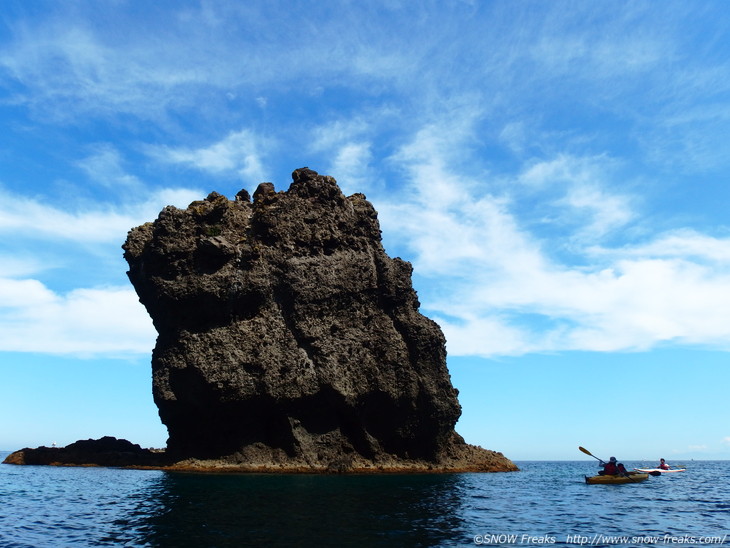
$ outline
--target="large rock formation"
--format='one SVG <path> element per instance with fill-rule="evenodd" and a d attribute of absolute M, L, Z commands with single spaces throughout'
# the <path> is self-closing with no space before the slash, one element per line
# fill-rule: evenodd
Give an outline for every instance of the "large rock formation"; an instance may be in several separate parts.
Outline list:
<path fill-rule="evenodd" d="M 384 253 L 376 211 L 361 193 L 345 198 L 334 179 L 305 168 L 294 171 L 290 190 L 277 192 L 271 183 L 260 183 L 252 199 L 244 189 L 232 201 L 215 192 L 184 210 L 166 206 L 155 221 L 131 230 L 124 246 L 130 279 L 159 333 L 152 359 L 154 399 L 169 433 L 168 453 L 178 458 L 212 459 L 227 456 L 227 462 L 256 468 L 313 469 L 421 468 L 491 470 L 515 469 L 501 454 L 468 445 L 453 430 L 461 410 L 446 367 L 445 341 L 439 326 L 419 313 L 419 302 L 411 284 L 411 264 Z"/>

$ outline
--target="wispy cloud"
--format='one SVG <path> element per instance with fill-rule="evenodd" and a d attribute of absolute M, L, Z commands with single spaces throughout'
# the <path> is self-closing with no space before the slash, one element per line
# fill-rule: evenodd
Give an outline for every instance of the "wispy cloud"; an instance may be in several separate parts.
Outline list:
<path fill-rule="evenodd" d="M 355 192 L 366 192 L 367 188 L 378 181 L 368 181 L 369 169 L 372 158 L 371 147 L 370 143 L 364 142 L 351 142 L 340 147 L 332 163 L 331 172 L 338 174 L 343 190 L 346 194 L 351 194 Z"/>
<path fill-rule="evenodd" d="M 268 141 L 249 130 L 244 129 L 239 131 L 230 133 L 220 141 L 204 147 L 199 148 L 149 147 L 149 154 L 161 162 L 172 164 L 178 164 L 201 171 L 216 174 L 235 174 L 246 181 L 260 182 L 265 178 L 266 172 L 263 163 L 264 150 L 269 146 Z"/>
<path fill-rule="evenodd" d="M 192 78 L 190 73 L 163 65 L 155 55 L 160 50 L 142 55 L 142 51 L 136 47 L 124 49 L 105 44 L 95 32 L 80 21 L 51 19 L 39 25 L 27 23 L 16 27 L 16 40 L 0 54 L 0 64 L 11 77 L 25 87 L 28 92 L 18 93 L 18 100 L 55 117 L 64 118 L 80 111 L 125 111 L 140 114 L 151 107 L 156 97 L 160 105 L 167 105 L 172 98 L 165 93 L 169 87 L 183 84 Z"/>
<path fill-rule="evenodd" d="M 369 193 L 371 189 L 381 189 L 381 182 L 376 178 L 370 164 L 374 159 L 371 140 L 376 130 L 373 123 L 368 123 L 360 117 L 350 119 L 339 119 L 316 127 L 312 132 L 312 137 L 309 147 L 312 153 L 319 154 L 329 159 L 327 167 L 328 173 L 337 174 L 337 180 L 346 195 L 358 192 Z"/>
<path fill-rule="evenodd" d="M 131 286 L 83 286 L 89 265 L 98 265 L 100 259 L 116 265 L 128 230 L 135 226 L 154 219 L 165 205 L 184 206 L 201 196 L 200 192 L 183 189 L 164 189 L 149 193 L 148 200 L 123 204 L 97 204 L 78 211 L 65 210 L 50 204 L 2 191 L 0 197 L 0 234 L 5 234 L 0 254 L 0 351 L 29 352 L 86 356 L 125 356 L 148 353 L 154 344 L 155 333 L 150 320 Z M 40 278 L 50 271 L 72 280 L 70 290 L 53 289 Z M 33 256 L 17 252 L 27 247 L 33 249 Z"/>
<path fill-rule="evenodd" d="M 661 9 L 629 2 L 599 7 L 546 3 L 540 5 L 426 2 L 416 13 L 408 3 L 388 2 L 386 7 L 351 3 L 334 12 L 329 8 L 272 3 L 197 3 L 134 15 L 126 1 L 76 18 L 77 4 L 13 22 L 0 48 L 0 76 L 15 105 L 27 106 L 46 127 L 61 120 L 65 129 L 115 118 L 117 133 L 156 144 L 146 150 L 162 167 L 179 166 L 205 173 L 259 182 L 303 152 L 320 156 L 347 193 L 365 191 L 377 206 L 388 241 L 414 262 L 424 309 L 436 315 L 446 331 L 451 353 L 493 355 L 574 349 L 615 350 L 646 348 L 671 341 L 724 346 L 729 339 L 730 240 L 667 218 L 660 230 L 647 221 L 645 193 L 624 174 L 641 170 L 635 177 L 651 177 L 647 164 L 666 173 L 676 166 L 696 172 L 726 164 L 727 45 L 720 27 L 698 47 L 686 48 L 693 20 L 712 15 L 674 1 Z M 184 205 L 203 194 L 186 189 L 148 190 L 150 184 L 129 171 L 120 147 L 104 136 L 75 164 L 97 185 L 135 190 L 137 198 L 70 208 L 0 191 L 0 233 L 28 241 L 102 248 L 115 254 L 128 228 L 155 218 L 164 204 Z M 106 289 L 83 288 L 61 294 L 32 276 L 45 261 L 17 256 L 15 248 L 0 270 L 9 292 L 15 282 L 45 302 L 58 318 L 105 294 Z M 12 309 L 16 330 L 49 324 L 37 309 Z M 123 294 L 112 289 L 110 298 L 124 308 Z M 273 159 L 288 146 L 297 151 Z"/>
<path fill-rule="evenodd" d="M 133 290 L 128 287 L 111 287 L 74 290 L 65 294 L 56 294 L 38 280 L 15 280 L 0 277 L 0 351 L 45 353 L 60 355 L 65 354 L 83 356 L 129 356 L 149 353 L 154 345 L 155 332 L 150 319 Z"/>
<path fill-rule="evenodd" d="M 90 154 L 76 164 L 93 181 L 108 189 L 119 189 L 127 192 L 142 191 L 143 185 L 139 178 L 131 174 L 124 168 L 122 155 L 114 146 L 108 143 L 92 145 Z"/>
<path fill-rule="evenodd" d="M 533 163 L 519 175 L 519 181 L 529 189 L 541 192 L 541 198 L 549 200 L 554 207 L 553 222 L 580 224 L 580 229 L 573 233 L 572 238 L 594 241 L 625 226 L 635 218 L 634 205 L 636 198 L 627 194 L 621 194 L 611 187 L 616 185 L 605 184 L 607 180 L 614 181 L 613 176 L 616 162 L 604 156 L 584 158 L 561 154 L 558 157 Z"/>
<path fill-rule="evenodd" d="M 687 260 L 710 266 L 716 263 L 721 269 L 730 268 L 730 237 L 720 237 L 703 234 L 692 228 L 681 228 L 657 234 L 653 240 L 645 243 L 613 249 L 598 247 L 588 247 L 587 251 L 591 254 L 602 256 L 633 258 L 645 258 Z"/>
<path fill-rule="evenodd" d="M 572 260 L 561 260 L 544 238 L 531 232 L 530 216 L 520 215 L 533 198 L 531 192 L 519 193 L 505 185 L 476 180 L 446 160 L 459 143 L 458 134 L 441 131 L 421 131 L 394 159 L 402 164 L 409 178 L 408 192 L 399 195 L 402 201 L 384 206 L 380 219 L 388 231 L 399 233 L 408 246 L 423 286 L 418 290 L 424 307 L 437 317 L 448 337 L 450 354 L 476 354 L 487 356 L 570 350 L 642 350 L 670 342 L 730 348 L 730 262 L 726 262 L 730 241 L 681 229 L 673 233 L 643 234 L 643 241 L 619 247 L 601 247 L 602 257 L 594 244 L 597 238 L 609 240 L 615 233 L 642 221 L 636 202 L 628 196 L 612 192 L 614 174 L 611 164 L 564 157 L 542 162 L 514 175 L 515 184 L 551 189 L 550 206 L 559 222 L 550 242 L 571 241 Z M 434 135 L 449 136 L 442 142 Z"/>
<path fill-rule="evenodd" d="M 115 241 L 131 227 L 131 218 L 110 206 L 103 206 L 87 211 L 72 212 L 23 197 L 15 196 L 10 197 L 7 193 L 3 193 L 0 208 L 0 233 L 13 234 L 27 240 L 45 239 L 52 241 L 73 241 L 79 243 L 98 243 Z"/>
<path fill-rule="evenodd" d="M 191 202 L 200 197 L 201 192 L 187 189 L 162 189 L 152 192 L 143 201 L 111 204 L 97 203 L 75 211 L 61 208 L 49 203 L 19 195 L 0 189 L 0 233 L 12 234 L 15 239 L 30 240 L 64 241 L 81 245 L 91 243 L 114 243 L 123 242 L 127 232 L 131 228 L 156 217 L 160 209 L 166 205 L 185 207 Z"/>
<path fill-rule="evenodd" d="M 370 22 L 369 9 L 343 5 L 334 18 L 329 10 L 273 2 L 247 6 L 230 3 L 204 3 L 199 6 L 168 6 L 166 10 L 149 9 L 142 17 L 124 1 L 106 8 L 93 19 L 78 16 L 73 5 L 15 21 L 0 53 L 0 73 L 13 82 L 14 103 L 26 105 L 46 116 L 66 120 L 84 112 L 108 118 L 129 114 L 145 119 L 163 120 L 169 111 L 188 110 L 193 105 L 217 105 L 224 113 L 208 107 L 203 110 L 221 120 L 227 118 L 226 98 L 243 95 L 260 104 L 262 87 L 299 89 L 302 96 L 319 93 L 315 81 L 347 75 L 342 81 L 353 88 L 364 89 L 367 82 L 398 78 L 409 65 L 409 59 L 397 54 L 397 48 L 384 48 L 380 42 L 371 40 L 373 32 L 382 38 L 394 35 L 380 23 Z M 386 54 L 396 60 L 383 61 Z"/>
<path fill-rule="evenodd" d="M 48 267 L 48 264 L 44 262 L 42 258 L 30 255 L 29 252 L 20 256 L 0 255 L 0 278 L 23 278 L 37 273 Z"/>

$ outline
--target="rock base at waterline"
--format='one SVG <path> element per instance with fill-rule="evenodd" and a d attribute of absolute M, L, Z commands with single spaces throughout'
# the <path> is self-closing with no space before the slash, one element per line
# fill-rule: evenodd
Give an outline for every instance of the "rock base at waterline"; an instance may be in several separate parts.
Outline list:
<path fill-rule="evenodd" d="M 172 471 L 230 473 L 446 473 L 473 472 L 502 472 L 519 470 L 514 464 L 500 453 L 464 443 L 453 444 L 450 454 L 443 455 L 439 462 L 432 462 L 404 459 L 394 456 L 381 455 L 377 460 L 363 459 L 360 455 L 342 456 L 326 464 L 313 465 L 305 460 L 293 459 L 264 445 L 248 447 L 245 452 L 213 459 L 173 459 L 165 451 L 145 449 L 124 439 L 105 437 L 97 440 L 81 440 L 62 448 L 52 447 L 25 448 L 12 453 L 4 460 L 3 464 L 28 465 L 74 466 L 93 466 L 168 470 Z"/>

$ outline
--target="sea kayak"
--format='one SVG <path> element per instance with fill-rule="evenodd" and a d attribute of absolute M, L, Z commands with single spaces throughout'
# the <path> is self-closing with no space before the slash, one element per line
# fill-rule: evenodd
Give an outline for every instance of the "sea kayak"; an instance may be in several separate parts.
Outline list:
<path fill-rule="evenodd" d="M 670 473 L 683 472 L 687 470 L 685 468 L 677 469 L 661 469 L 657 468 L 651 469 L 636 468 L 633 470 L 643 473 L 650 473 L 655 472 L 666 473 Z"/>
<path fill-rule="evenodd" d="M 588 477 L 586 475 L 585 480 L 587 484 L 618 484 L 635 483 L 643 481 L 649 477 L 649 473 L 630 473 L 626 476 L 612 475 L 599 475 Z"/>

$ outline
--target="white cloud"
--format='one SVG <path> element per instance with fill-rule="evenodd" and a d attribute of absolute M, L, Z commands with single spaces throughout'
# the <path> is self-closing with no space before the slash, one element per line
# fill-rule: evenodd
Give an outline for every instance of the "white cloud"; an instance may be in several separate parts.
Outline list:
<path fill-rule="evenodd" d="M 376 175 L 371 164 L 375 160 L 372 149 L 373 145 L 371 139 L 378 122 L 373 122 L 375 118 L 383 119 L 389 115 L 386 109 L 376 112 L 370 112 L 367 123 L 361 116 L 350 119 L 338 119 L 315 128 L 311 133 L 310 151 L 330 159 L 327 168 L 327 173 L 333 174 L 345 194 L 351 194 L 357 192 L 368 194 L 382 190 L 382 182 Z"/>
<path fill-rule="evenodd" d="M 566 295 L 566 301 L 574 305 L 574 317 L 581 320 L 581 325 L 571 332 L 571 342 L 579 348 L 589 349 L 599 347 L 606 350 L 647 349 L 658 343 L 672 341 L 691 344 L 704 344 L 726 349 L 730 348 L 730 331 L 728 327 L 730 300 L 730 272 L 719 272 L 687 261 L 640 259 L 619 261 L 615 266 L 616 270 L 602 279 L 584 295 L 591 301 L 582 302 L 571 299 L 571 295 Z M 586 280 L 583 276 L 577 280 L 577 292 L 581 293 L 580 284 Z"/>
<path fill-rule="evenodd" d="M 0 257 L 0 278 L 22 278 L 38 272 L 48 266 L 42 259 L 36 256 L 30 256 L 24 253 L 23 256 L 9 255 Z"/>
<path fill-rule="evenodd" d="M 522 154 L 528 145 L 528 139 L 526 125 L 523 121 L 509 121 L 502 129 L 499 134 L 499 139 L 508 146 L 511 150 L 517 154 Z"/>
<path fill-rule="evenodd" d="M 184 165 L 198 170 L 215 174 L 235 173 L 243 179 L 259 182 L 265 178 L 265 171 L 262 165 L 263 152 L 268 146 L 267 141 L 248 130 L 244 129 L 236 132 L 231 132 L 223 139 L 209 146 L 195 149 L 191 148 L 153 147 L 149 149 L 149 153 L 158 160 L 167 163 Z"/>
<path fill-rule="evenodd" d="M 25 306 L 36 307 L 54 302 L 55 298 L 52 292 L 47 289 L 42 283 L 36 280 L 20 280 L 0 279 L 0 306 L 5 309 L 13 309 Z"/>
<path fill-rule="evenodd" d="M 125 191 L 142 191 L 142 183 L 137 177 L 126 172 L 123 166 L 123 160 L 121 155 L 117 149 L 111 144 L 99 144 L 92 147 L 92 151 L 90 155 L 77 163 L 78 167 L 82 169 L 92 180 L 99 183 L 103 186 L 110 189 L 115 189 L 119 188 Z"/>
<path fill-rule="evenodd" d="M 688 261 L 635 258 L 618 260 L 602 270 L 591 270 L 555 264 L 540 254 L 521 259 L 518 254 L 510 257 L 509 239 L 494 247 L 485 247 L 485 256 L 460 261 L 455 271 L 441 274 L 448 277 L 431 292 L 428 288 L 419 290 L 424 307 L 447 319 L 441 323 L 450 335 L 449 352 L 461 355 L 474 353 L 483 355 L 516 354 L 538 351 L 585 350 L 645 350 L 661 343 L 672 342 L 730 348 L 730 269 L 721 271 Z M 443 261 L 453 265 L 454 254 L 443 253 Z M 479 325 L 486 325 L 483 335 L 478 335 Z M 427 256 L 426 261 L 438 260 L 436 254 Z M 493 326 L 502 323 L 501 331 Z M 505 262 L 496 266 L 493 260 Z M 424 255 L 419 252 L 417 262 Z"/>
<path fill-rule="evenodd" d="M 344 144 L 352 142 L 362 141 L 364 137 L 373 131 L 373 128 L 361 118 L 355 118 L 353 119 L 339 119 L 329 123 L 316 127 L 312 132 L 312 139 L 310 147 L 313 151 L 326 151 L 336 150 Z"/>
<path fill-rule="evenodd" d="M 149 317 L 131 288 L 123 287 L 91 288 L 76 289 L 66 294 L 56 294 L 38 280 L 16 280 L 0 278 L 0 351 L 80 355 L 78 356 L 148 354 L 154 345 L 155 332 Z"/>
<path fill-rule="evenodd" d="M 604 156 L 582 157 L 560 154 L 555 158 L 534 163 L 521 173 L 518 180 L 528 189 L 538 192 L 550 192 L 552 207 L 561 210 L 561 215 L 553 214 L 557 222 L 580 223 L 581 227 L 573 233 L 571 238 L 585 240 L 598 239 L 630 223 L 635 218 L 634 205 L 635 197 L 625 194 L 621 194 L 607 184 L 606 180 L 616 170 L 616 162 Z M 575 210 L 565 212 L 566 207 Z"/>
<path fill-rule="evenodd" d="M 646 164 L 633 147 L 655 147 L 659 164 L 671 156 L 695 169 L 696 159 L 727 158 L 724 149 L 726 59 L 705 57 L 678 70 L 690 57 L 713 49 L 684 48 L 686 13 L 679 3 L 655 17 L 652 8 L 627 6 L 615 14 L 592 12 L 589 28 L 582 23 L 589 9 L 566 12 L 561 4 L 539 6 L 537 16 L 514 6 L 462 10 L 463 6 L 425 9 L 414 19 L 406 9 L 378 17 L 374 7 L 351 6 L 333 18 L 326 9 L 281 10 L 278 4 L 239 5 L 203 3 L 200 8 L 144 12 L 146 17 L 165 17 L 164 27 L 117 4 L 117 10 L 91 23 L 94 14 L 63 8 L 19 23 L 11 18 L 9 37 L 0 49 L 0 71 L 17 104 L 39 107 L 51 114 L 93 122 L 129 113 L 127 135 L 142 135 L 150 115 L 156 118 L 155 139 L 184 119 L 187 136 L 221 123 L 222 138 L 211 145 L 150 148 L 156 159 L 217 175 L 233 175 L 259 182 L 267 179 L 263 162 L 274 145 L 298 132 L 292 141 L 329 155 L 331 172 L 348 192 L 373 189 L 384 230 L 410 252 L 418 276 L 429 285 L 418 289 L 425 307 L 440 317 L 452 352 L 490 355 L 571 349 L 643 349 L 667 340 L 727 346 L 730 240 L 682 228 L 654 235 L 642 223 L 641 204 L 617 174 L 624 159 L 631 168 Z M 138 202 L 68 209 L 0 192 L 0 232 L 28 240 L 117 247 L 130 227 L 152 219 L 168 202 L 183 207 L 202 194 L 169 188 Z M 14 256 L 1 262 L 0 275 L 26 285 L 22 289 L 56 307 L 77 310 L 92 298 L 79 293 L 56 294 L 28 279 L 45 261 Z M 127 172 L 117 148 L 99 144 L 78 165 L 91 179 L 108 187 L 139 188 L 140 180 Z M 496 142 L 520 156 L 542 152 L 521 170 L 513 165 L 492 177 L 490 155 Z M 294 115 L 268 140 L 239 125 L 244 115 L 257 116 L 249 127 Z M 392 168 L 408 182 L 402 193 L 392 184 L 386 193 L 372 181 Z M 638 227 L 643 241 L 615 245 L 617 234 Z M 343 119 L 316 127 L 316 116 L 341 110 Z M 411 136 L 410 140 L 384 161 L 377 154 Z M 375 100 L 399 112 L 373 112 Z M 252 112 L 235 111 L 248 102 Z M 394 32 L 407 16 L 410 24 Z M 596 136 L 605 128 L 609 138 Z"/>
<path fill-rule="evenodd" d="M 165 206 L 170 205 L 183 209 L 187 208 L 188 205 L 194 201 L 199 200 L 205 195 L 202 190 L 193 188 L 160 188 L 151 193 L 147 200 L 137 205 L 129 206 L 130 215 L 139 220 L 136 224 L 144 223 L 156 218 L 161 209 Z"/>
<path fill-rule="evenodd" d="M 491 278 L 544 268 L 539 244 L 521 229 L 516 219 L 509 211 L 511 198 L 492 194 L 489 181 L 462 174 L 451 169 L 450 165 L 461 165 L 458 161 L 466 144 L 472 138 L 471 119 L 451 120 L 447 126 L 430 125 L 417 132 L 412 140 L 390 159 L 406 173 L 407 184 L 404 192 L 380 207 L 380 216 L 391 232 L 407 235 L 408 246 L 414 250 L 417 271 L 428 276 L 447 275 L 465 279 L 477 274 L 471 270 L 476 264 L 480 266 L 479 275 Z"/>
<path fill-rule="evenodd" d="M 0 257 L 0 351 L 79 355 L 84 356 L 127 356 L 137 354 L 148 354 L 154 345 L 155 333 L 150 320 L 132 288 L 128 286 L 78 287 L 64 292 L 51 289 L 47 283 L 36 277 L 53 269 L 54 282 L 73 287 L 99 260 L 118 260 L 127 232 L 133 227 L 154 219 L 165 205 L 185 206 L 201 194 L 185 189 L 164 189 L 150 194 L 146 202 L 117 204 L 115 208 L 104 204 L 97 204 L 83 211 L 69 212 L 45 203 L 0 191 L 0 232 L 13 236 L 4 239 L 4 247 L 14 244 L 22 248 L 29 244 L 34 252 L 32 257 L 15 256 L 15 248 L 1 249 Z"/>
<path fill-rule="evenodd" d="M 16 28 L 15 41 L 0 56 L 0 64 L 16 80 L 32 91 L 21 99 L 32 106 L 40 107 L 53 116 L 64 117 L 80 110 L 121 111 L 141 112 L 151 107 L 158 99 L 157 109 L 170 101 L 165 92 L 168 87 L 187 83 L 194 77 L 191 72 L 180 71 L 159 61 L 165 58 L 160 50 L 145 52 L 137 47 L 117 48 L 107 45 L 91 30 L 80 21 L 52 20 L 40 25 L 35 24 Z"/>
<path fill-rule="evenodd" d="M 566 76 L 572 79 L 579 78 L 602 81 L 610 80 L 616 86 L 619 77 L 625 77 L 629 74 L 644 74 L 654 69 L 657 63 L 665 61 L 675 53 L 667 50 L 667 43 L 660 33 L 646 29 L 639 31 L 619 19 L 608 20 L 604 34 L 598 36 L 591 32 L 565 28 L 566 19 L 559 8 L 553 12 L 553 21 L 557 24 L 544 26 L 548 31 L 539 38 L 528 51 L 541 66 L 541 72 L 553 75 L 557 80 Z M 608 29 L 617 23 L 621 25 L 621 38 L 617 40 L 617 34 Z M 615 93 L 614 89 L 608 88 L 606 93 Z"/>
<path fill-rule="evenodd" d="M 376 181 L 369 180 L 370 170 L 370 163 L 372 159 L 371 148 L 369 143 L 362 142 L 358 143 L 349 143 L 345 144 L 338 149 L 329 172 L 338 174 L 337 180 L 345 194 L 351 194 L 357 192 L 367 192 L 369 188 L 376 184 Z"/>
<path fill-rule="evenodd" d="M 26 239 L 71 240 L 78 242 L 97 243 L 118 240 L 120 234 L 125 234 L 133 225 L 129 216 L 122 214 L 110 207 L 101 207 L 91 211 L 70 212 L 27 198 L 16 196 L 11 199 L 1 199 L 0 204 L 0 233 L 11 233 L 21 238 Z"/>
<path fill-rule="evenodd" d="M 368 9 L 343 7 L 334 18 L 324 9 L 282 7 L 275 3 L 236 5 L 230 3 L 206 4 L 199 7 L 171 7 L 139 11 L 123 2 L 106 8 L 98 17 L 73 5 L 11 21 L 5 47 L 0 50 L 0 68 L 17 84 L 13 101 L 36 108 L 42 115 L 64 120 L 86 112 L 107 117 L 130 113 L 141 118 L 168 122 L 167 112 L 194 106 L 213 114 L 215 102 L 224 97 L 246 97 L 263 109 L 270 101 L 262 89 L 268 87 L 278 92 L 294 83 L 305 94 L 327 83 L 332 76 L 354 88 L 364 88 L 368 82 L 399 78 L 410 65 L 410 60 L 394 53 L 402 39 L 374 20 Z M 225 113 L 215 112 L 219 120 L 226 120 Z"/>
<path fill-rule="evenodd" d="M 693 229 L 678 229 L 659 235 L 652 241 L 646 244 L 614 250 L 592 248 L 591 251 L 601 254 L 609 253 L 619 253 L 629 257 L 686 258 L 698 261 L 706 261 L 714 263 L 730 263 L 730 238 L 719 238 L 702 234 Z"/>
<path fill-rule="evenodd" d="M 79 211 L 67 211 L 50 204 L 4 191 L 0 188 L 0 233 L 12 234 L 16 240 L 33 240 L 66 241 L 78 243 L 116 243 L 123 242 L 128 231 L 133 227 L 155 218 L 161 209 L 168 204 L 184 208 L 192 201 L 201 197 L 201 192 L 185 189 L 162 189 L 152 192 L 146 200 L 141 202 L 110 205 L 104 204 L 94 204 Z"/>
<path fill-rule="evenodd" d="M 596 185 L 575 186 L 569 190 L 565 198 L 565 203 L 573 208 L 586 212 L 590 219 L 586 226 L 581 231 L 583 237 L 602 237 L 610 232 L 627 224 L 632 220 L 633 216 L 631 203 L 626 197 L 609 193 Z"/>
<path fill-rule="evenodd" d="M 645 259 L 623 259 L 603 270 L 595 271 L 551 263 L 545 259 L 523 266 L 508 257 L 509 248 L 505 245 L 495 253 L 507 259 L 511 265 L 498 270 L 488 261 L 476 261 L 463 267 L 472 274 L 455 279 L 451 291 L 426 304 L 431 308 L 458 318 L 488 317 L 500 312 L 506 329 L 511 326 L 522 331 L 522 336 L 508 339 L 522 344 L 510 352 L 577 350 L 645 350 L 663 342 L 712 345 L 724 349 L 730 348 L 730 271 L 720 272 L 688 261 Z M 483 356 L 499 353 L 507 338 L 492 339 L 485 335 L 480 338 Z M 524 314 L 542 316 L 547 320 L 538 326 L 520 320 Z M 450 347 L 450 351 L 457 354 L 473 352 L 457 347 Z M 450 284 L 440 283 L 442 289 Z"/>
<path fill-rule="evenodd" d="M 527 189 L 557 188 L 558 199 L 551 199 L 550 206 L 563 218 L 552 240 L 537 237 L 524 226 L 530 215 L 516 215 L 533 196 L 509 190 L 505 197 L 489 193 L 495 187 L 448 167 L 447 159 L 451 151 L 438 136 L 449 132 L 422 131 L 394 158 L 408 174 L 409 186 L 393 203 L 379 209 L 385 231 L 398 233 L 411 251 L 416 273 L 423 284 L 418 290 L 425 312 L 438 318 L 447 335 L 450 354 L 488 356 L 571 350 L 619 351 L 648 349 L 667 342 L 730 348 L 730 241 L 686 230 L 646 237 L 642 243 L 614 248 L 598 247 L 585 234 L 608 237 L 642 219 L 627 197 L 606 191 L 613 178 L 610 161 L 605 171 L 598 160 L 563 157 L 535 164 L 515 177 Z M 563 261 L 546 245 L 560 240 L 577 241 L 571 249 L 576 262 Z M 459 140 L 448 142 L 458 148 Z"/>
<path fill-rule="evenodd" d="M 504 317 L 486 315 L 463 318 L 457 323 L 443 317 L 436 316 L 432 318 L 441 326 L 447 341 L 447 346 L 451 355 L 484 355 L 485 343 L 489 344 L 489 355 L 506 356 L 525 353 L 531 350 L 544 350 L 544 346 L 530 338 L 530 333 L 517 327 L 510 326 Z"/>

